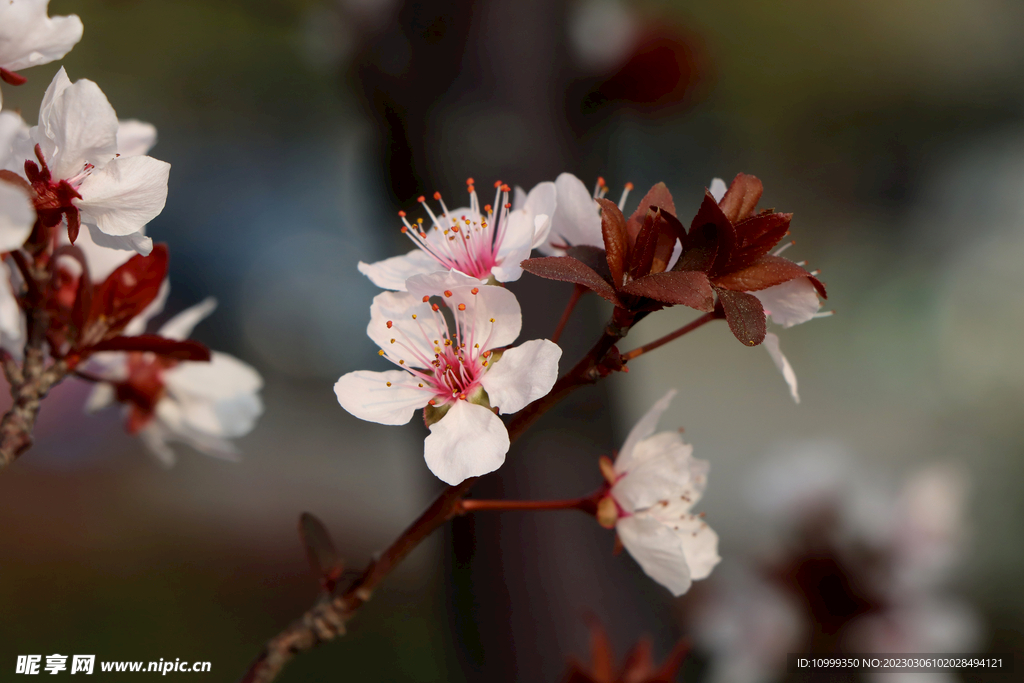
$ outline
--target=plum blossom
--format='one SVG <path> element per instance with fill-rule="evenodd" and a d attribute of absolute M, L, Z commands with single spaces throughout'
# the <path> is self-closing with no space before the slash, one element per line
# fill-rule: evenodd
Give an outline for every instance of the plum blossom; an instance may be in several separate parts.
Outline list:
<path fill-rule="evenodd" d="M 451 485 L 495 470 L 502 465 L 511 442 L 505 426 L 495 413 L 512 414 L 549 392 L 555 381 L 561 349 L 549 340 L 532 340 L 502 351 L 518 337 L 521 326 L 521 309 L 513 293 L 454 271 L 411 276 L 405 292 L 384 292 L 374 297 L 367 334 L 380 348 L 379 354 L 398 367 L 386 372 L 357 371 L 341 376 L 334 388 L 341 407 L 358 418 L 387 425 L 407 424 L 418 409 L 424 408 L 430 432 L 424 441 L 424 456 L 429 469 L 442 480 Z"/>
<path fill-rule="evenodd" d="M 127 431 L 139 436 L 148 449 L 165 465 L 172 466 L 176 457 L 168 442 L 182 442 L 208 455 L 235 460 L 238 456 L 237 449 L 230 439 L 241 437 L 251 431 L 264 408 L 258 392 L 264 382 L 254 368 L 228 354 L 213 352 L 209 362 L 178 361 L 147 352 L 102 352 L 94 355 L 85 369 L 85 374 L 102 379 L 95 387 L 86 404 L 87 412 L 98 411 L 116 401 L 124 404 Z M 173 340 L 185 340 L 190 336 L 194 327 L 214 310 L 217 302 L 209 298 L 171 318 L 157 331 L 160 336 Z M 141 334 L 152 317 L 161 311 L 168 292 L 165 284 L 156 300 L 124 329 L 127 335 Z"/>
<path fill-rule="evenodd" d="M 95 243 L 108 248 L 131 249 L 145 255 L 152 249 L 152 241 L 143 234 L 144 225 L 162 211 L 166 199 L 169 164 L 138 153 L 149 145 L 137 122 L 129 122 L 129 128 L 123 131 L 114 111 L 97 84 L 84 79 L 72 84 L 62 67 L 47 90 L 40 108 L 38 125 L 15 141 L 13 151 L 24 163 L 23 173 L 35 195 L 36 212 L 44 227 L 54 227 L 66 219 L 70 241 L 76 241 L 81 223 L 87 224 Z"/>
<path fill-rule="evenodd" d="M 541 184 L 514 211 L 508 200 L 510 188 L 499 181 L 495 183 L 496 191 L 494 205 L 484 205 L 482 212 L 472 177 L 467 182 L 471 206 L 449 210 L 438 192 L 433 195 L 443 209 L 437 215 L 422 196 L 418 198 L 430 219 L 430 225 L 426 227 L 422 218 L 413 223 L 408 220 L 404 211 L 399 213 L 403 223 L 401 230 L 417 248 L 407 254 L 370 264 L 360 262 L 357 268 L 375 284 L 385 289 L 406 291 L 406 280 L 415 275 L 454 271 L 485 281 L 492 277 L 499 282 L 516 281 L 522 274 L 521 261 L 529 257 L 531 250 L 546 239 L 550 224 L 550 215 L 555 211 L 555 192 L 553 183 Z"/>
<path fill-rule="evenodd" d="M 818 294 L 818 289 L 809 277 L 799 277 L 782 283 L 756 291 L 746 292 L 760 300 L 767 318 L 784 329 L 803 323 L 815 318 L 829 316 L 832 312 L 820 312 L 821 304 Z M 796 404 L 800 402 L 796 374 L 788 360 L 780 349 L 779 337 L 775 333 L 767 332 L 764 341 L 764 347 L 788 385 L 792 397 Z M 721 202 L 728 189 L 722 178 L 713 178 L 709 191 L 716 202 Z M 793 243 L 788 242 L 774 252 L 772 256 L 778 256 Z"/>
<path fill-rule="evenodd" d="M 36 217 L 31 196 L 19 178 L 12 175 L 17 168 L 17 163 L 12 152 L 12 147 L 20 137 L 27 136 L 27 128 L 18 115 L 8 112 L 0 112 L 0 253 L 8 252 L 21 247 L 29 236 Z"/>
<path fill-rule="evenodd" d="M 48 63 L 60 59 L 78 43 L 82 36 L 83 30 L 82 22 L 76 15 L 49 17 L 47 13 L 49 0 L 5 0 L 0 6 L 0 80 L 13 85 L 23 84 L 27 80 L 16 71 Z M 0 105 L 2 105 L 2 93 L 0 93 Z"/>
<path fill-rule="evenodd" d="M 607 495 L 598 506 L 598 518 L 603 525 L 615 528 L 621 542 L 648 575 L 678 596 L 688 591 L 693 580 L 705 579 L 720 560 L 717 550 L 718 536 L 703 520 L 703 514 L 692 514 L 691 509 L 699 500 L 706 486 L 709 463 L 692 457 L 692 446 L 683 442 L 681 435 L 674 431 L 654 433 L 659 419 L 667 409 L 677 391 L 671 390 L 646 413 L 630 432 L 614 464 L 603 458 L 602 470 L 610 485 Z"/>

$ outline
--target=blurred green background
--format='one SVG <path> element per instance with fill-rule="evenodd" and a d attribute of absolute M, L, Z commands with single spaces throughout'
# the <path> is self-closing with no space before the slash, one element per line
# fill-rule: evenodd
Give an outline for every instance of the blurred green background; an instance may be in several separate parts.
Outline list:
<path fill-rule="evenodd" d="M 167 208 L 149 230 L 172 249 L 172 311 L 212 294 L 222 304 L 197 337 L 252 363 L 266 376 L 266 415 L 242 444 L 243 463 L 224 463 L 182 450 L 178 467 L 166 472 L 121 430 L 116 413 L 86 419 L 80 412 L 87 387 L 67 382 L 45 402 L 36 447 L 0 478 L 0 662 L 27 653 L 97 654 L 98 658 L 211 660 L 210 680 L 235 680 L 265 641 L 310 605 L 316 594 L 295 530 L 304 509 L 325 520 L 351 567 L 360 568 L 442 487 L 421 462 L 422 427 L 388 428 L 357 421 L 337 406 L 331 387 L 341 373 L 377 366 L 375 350 L 364 332 L 374 288 L 354 267 L 404 250 L 393 214 L 435 189 L 454 197 L 467 176 L 526 187 L 569 170 L 589 184 L 601 174 L 613 188 L 666 181 L 686 222 L 712 177 L 753 172 L 766 184 L 763 205 L 794 212 L 792 257 L 821 269 L 836 315 L 779 334 L 800 379 L 803 404 L 794 406 L 766 353 L 737 344 L 723 326 L 709 326 L 630 365 L 631 371 L 574 398 L 514 448 L 504 469 L 480 483 L 479 496 L 562 497 L 586 493 L 601 482 L 594 459 L 617 448 L 631 425 L 670 386 L 681 390 L 662 427 L 684 426 L 697 456 L 711 461 L 710 485 L 702 508 L 720 535 L 724 567 L 762 533 L 745 497 L 765 455 L 812 438 L 841 442 L 864 471 L 895 486 L 925 462 L 957 462 L 970 477 L 969 532 L 953 586 L 981 615 L 984 648 L 1023 653 L 1024 514 L 1021 403 L 1024 392 L 1024 131 L 1024 5 L 1014 0 L 725 1 L 716 3 L 517 0 L 344 0 L 52 1 L 51 14 L 79 14 L 85 38 L 62 62 L 28 70 L 29 84 L 4 90 L 4 104 L 34 123 L 40 97 L 57 67 L 100 84 L 120 116 L 153 122 L 161 135 L 152 155 L 173 164 Z M 555 681 L 568 655 L 586 653 L 585 609 L 603 618 L 619 651 L 647 632 L 661 656 L 685 629 L 667 592 L 647 580 L 627 556 L 611 556 L 612 537 L 587 519 L 553 515 L 464 519 L 420 548 L 352 623 L 351 634 L 295 661 L 281 681 Z M 570 288 L 526 278 L 512 286 L 524 305 L 524 339 L 549 335 Z M 587 299 L 564 339 L 566 363 L 586 350 L 609 310 Z M 686 323 L 688 313 L 671 310 L 643 321 L 624 350 Z M 701 653 L 690 660 L 691 677 L 700 677 Z"/>

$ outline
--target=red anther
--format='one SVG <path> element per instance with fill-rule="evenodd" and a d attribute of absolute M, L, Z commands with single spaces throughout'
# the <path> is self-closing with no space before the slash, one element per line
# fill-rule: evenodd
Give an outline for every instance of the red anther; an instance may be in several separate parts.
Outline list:
<path fill-rule="evenodd" d="M 454 232 L 457 233 L 461 230 L 460 229 L 458 225 L 453 225 L 454 226 L 450 229 Z"/>
<path fill-rule="evenodd" d="M 420 237 L 425 239 L 426 237 L 426 233 L 422 231 L 421 231 L 418 233 Z"/>
<path fill-rule="evenodd" d="M 478 294 L 479 290 L 479 288 L 475 287 L 470 292 L 474 295 Z"/>
<path fill-rule="evenodd" d="M 496 182 L 495 180 L 494 187 L 496 188 L 500 188 L 502 185 L 502 181 L 498 180 Z"/>
<path fill-rule="evenodd" d="M 511 209 L 512 206 L 511 203 L 506 203 L 504 206 L 504 208 L 509 209 Z"/>
<path fill-rule="evenodd" d="M 404 225 L 400 227 L 400 231 L 404 234 L 408 232 L 408 228 Z"/>
<path fill-rule="evenodd" d="M 492 206 L 489 204 L 488 204 L 484 206 L 484 208 L 485 212 L 490 213 L 492 210 Z"/>
<path fill-rule="evenodd" d="M 433 399 L 432 399 L 428 401 L 428 403 L 429 405 L 434 406 L 436 405 L 436 401 Z"/>
<path fill-rule="evenodd" d="M 451 290 L 446 290 L 442 293 L 444 293 L 444 296 L 449 298 L 454 295 L 453 294 Z"/>
<path fill-rule="evenodd" d="M 386 322 L 386 325 L 388 329 L 392 328 L 393 324 L 393 321 L 390 321 L 390 320 Z"/>
<path fill-rule="evenodd" d="M 597 185 L 600 187 L 604 187 L 606 184 L 604 178 L 599 176 L 597 179 Z"/>
<path fill-rule="evenodd" d="M 509 192 L 512 190 L 511 189 L 507 184 L 503 184 L 501 187 L 501 191 L 505 192 Z"/>
<path fill-rule="evenodd" d="M 634 187 L 633 183 L 629 182 L 627 182 L 624 186 L 626 190 L 631 191 L 635 188 Z"/>
<path fill-rule="evenodd" d="M 438 304 L 432 304 L 432 310 L 436 312 L 439 311 L 439 307 Z"/>
<path fill-rule="evenodd" d="M 460 311 L 464 311 L 466 310 L 466 306 L 464 303 L 460 303 L 458 306 L 458 310 Z"/>
<path fill-rule="evenodd" d="M 420 203 L 424 203 L 425 201 L 425 197 L 423 196 L 419 196 L 416 200 Z"/>
<path fill-rule="evenodd" d="M 426 303 L 427 302 L 429 301 L 429 297 L 428 295 L 424 295 L 422 298 L 422 302 Z"/>
<path fill-rule="evenodd" d="M 466 179 L 466 184 L 469 185 L 474 185 L 475 183 L 473 178 L 471 177 L 470 177 Z"/>
<path fill-rule="evenodd" d="M 441 195 L 440 192 L 435 191 L 435 192 L 433 195 L 434 199 L 436 200 L 440 200 L 441 199 Z"/>
<path fill-rule="evenodd" d="M 403 211 L 405 210 L 400 210 L 398 213 L 399 217 L 405 218 L 404 217 L 406 216 L 406 212 Z"/>

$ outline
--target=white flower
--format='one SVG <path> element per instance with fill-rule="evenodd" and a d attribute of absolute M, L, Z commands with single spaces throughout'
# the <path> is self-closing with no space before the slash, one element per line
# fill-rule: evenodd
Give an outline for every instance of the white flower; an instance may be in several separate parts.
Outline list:
<path fill-rule="evenodd" d="M 13 84 L 24 83 L 24 78 L 13 72 L 61 59 L 81 39 L 83 31 L 82 23 L 76 15 L 55 17 L 47 17 L 48 0 L 4 0 L 0 5 L 0 79 Z"/>
<path fill-rule="evenodd" d="M 168 466 L 175 460 L 169 441 L 183 442 L 208 455 L 236 459 L 238 451 L 230 439 L 242 436 L 251 431 L 263 408 L 258 392 L 262 387 L 262 379 L 254 368 L 228 354 L 213 352 L 210 362 L 173 361 L 148 353 L 103 352 L 95 355 L 86 368 L 86 372 L 109 380 L 97 384 L 86 403 L 86 409 L 91 412 L 104 408 L 115 400 L 125 403 L 128 432 L 137 434 L 152 453 Z M 187 339 L 196 325 L 213 311 L 216 305 L 213 299 L 207 299 L 169 319 L 158 331 L 159 336 L 175 340 Z M 166 286 L 156 301 L 125 328 L 127 336 L 143 333 L 147 321 L 161 309 L 166 295 Z"/>
<path fill-rule="evenodd" d="M 781 284 L 748 293 L 758 298 L 761 302 L 765 313 L 772 322 L 786 329 L 818 317 L 827 317 L 831 312 L 820 313 L 821 304 L 817 290 L 807 277 L 799 277 Z M 779 339 L 776 334 L 769 332 L 765 337 L 763 345 L 788 385 L 792 397 L 796 404 L 800 402 L 797 379 L 794 370 L 780 349 Z M 721 178 L 713 178 L 709 190 L 715 200 L 720 202 L 727 191 L 727 186 Z M 789 242 L 775 251 L 774 255 L 779 255 L 793 243 Z"/>
<path fill-rule="evenodd" d="M 624 546 L 649 576 L 668 588 L 676 597 L 685 593 L 693 580 L 705 579 L 720 560 L 717 550 L 718 536 L 699 515 L 689 512 L 701 497 L 706 485 L 708 462 L 692 457 L 692 446 L 684 443 L 678 431 L 654 433 L 658 421 L 669 405 L 676 392 L 671 390 L 649 410 L 630 432 L 613 466 L 613 471 L 606 474 L 612 484 L 609 495 L 617 507 L 616 531 Z"/>
<path fill-rule="evenodd" d="M 385 372 L 355 371 L 342 376 L 334 387 L 341 406 L 358 418 L 387 425 L 407 424 L 417 410 L 429 406 L 445 413 L 432 423 L 423 447 L 428 469 L 449 485 L 496 470 L 503 463 L 510 444 L 505 426 L 491 408 L 508 415 L 548 393 L 556 380 L 561 348 L 547 340 L 533 340 L 495 354 L 495 350 L 508 346 L 520 335 L 521 309 L 512 292 L 454 272 L 412 276 L 407 283 L 408 292 L 385 292 L 374 297 L 367 334 L 381 349 L 380 354 L 400 368 Z M 442 306 L 449 310 L 453 325 L 446 319 Z M 438 297 L 441 303 L 430 303 L 431 297 Z"/>
<path fill-rule="evenodd" d="M 533 247 L 546 238 L 555 204 L 554 187 L 550 182 L 534 188 L 522 207 L 510 212 L 512 206 L 508 202 L 509 187 L 498 181 L 494 206 L 485 205 L 482 212 L 473 182 L 469 179 L 470 206 L 449 211 L 438 192 L 433 197 L 441 203 L 442 212 L 438 215 L 431 210 L 424 197 L 418 198 L 431 219 L 427 227 L 421 218 L 415 224 L 408 222 L 404 211 L 399 214 L 403 222 L 402 231 L 418 248 L 406 254 L 370 264 L 360 262 L 357 268 L 375 284 L 386 289 L 406 291 L 406 280 L 415 275 L 456 271 L 484 281 L 491 277 L 500 282 L 516 281 L 522 274 L 521 262 L 529 256 Z"/>
<path fill-rule="evenodd" d="M 11 270 L 5 261 L 0 260 L 0 349 L 20 361 L 23 356 L 23 348 L 25 343 L 26 327 L 25 317 L 19 306 L 15 296 Z"/>
<path fill-rule="evenodd" d="M 62 67 L 47 90 L 40 108 L 38 125 L 32 128 L 27 146 L 37 145 L 39 152 L 23 148 L 19 150 L 22 158 L 41 165 L 33 172 L 25 171 L 39 201 L 49 205 L 46 212 L 39 208 L 40 217 L 51 224 L 59 223 L 61 213 L 67 219 L 73 234 L 79 218 L 89 227 L 95 242 L 105 247 L 135 250 L 144 255 L 149 253 L 153 244 L 142 232 L 145 225 L 162 211 L 166 199 L 169 164 L 149 157 L 132 153 L 145 148 L 147 143 L 141 140 L 136 121 L 129 124 L 137 128 L 119 142 L 120 124 L 113 109 L 97 85 L 84 79 L 72 84 Z"/>

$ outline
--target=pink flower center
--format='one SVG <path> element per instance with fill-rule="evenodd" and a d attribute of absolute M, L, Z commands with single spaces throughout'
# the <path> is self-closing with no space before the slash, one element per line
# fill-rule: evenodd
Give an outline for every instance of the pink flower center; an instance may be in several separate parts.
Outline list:
<path fill-rule="evenodd" d="M 492 205 L 485 205 L 482 214 L 472 177 L 466 181 L 471 200 L 469 210 L 456 215 L 449 211 L 439 192 L 434 192 L 434 199 L 440 202 L 442 212 L 438 215 L 433 212 L 422 195 L 418 200 L 431 218 L 431 226 L 425 226 L 423 219 L 417 219 L 415 225 L 409 222 L 404 211 L 398 213 L 404 224 L 401 229 L 418 247 L 447 269 L 454 269 L 478 279 L 488 279 L 494 266 L 499 265 L 498 254 L 506 233 L 510 206 L 508 202 L 509 186 L 499 181 L 495 183 L 496 192 L 495 205 L 500 208 L 496 218 Z"/>
<path fill-rule="evenodd" d="M 470 317 L 475 302 L 467 300 L 479 294 L 479 288 L 460 287 L 456 293 L 446 289 L 441 296 L 441 303 L 431 303 L 429 315 L 410 314 L 417 331 L 404 330 L 389 320 L 385 324 L 394 337 L 389 340 L 393 349 L 379 352 L 411 375 L 402 386 L 429 391 L 433 396 L 429 405 L 443 405 L 451 401 L 465 399 L 476 389 L 491 363 L 492 352 L 489 347 L 490 331 L 478 329 Z M 452 324 L 445 318 L 442 308 L 451 312 Z M 496 318 L 490 318 L 483 326 L 492 326 Z M 433 354 L 424 351 L 424 340 Z M 419 335 L 415 342 L 410 335 Z M 424 297 L 423 302 L 428 303 L 430 298 Z"/>

